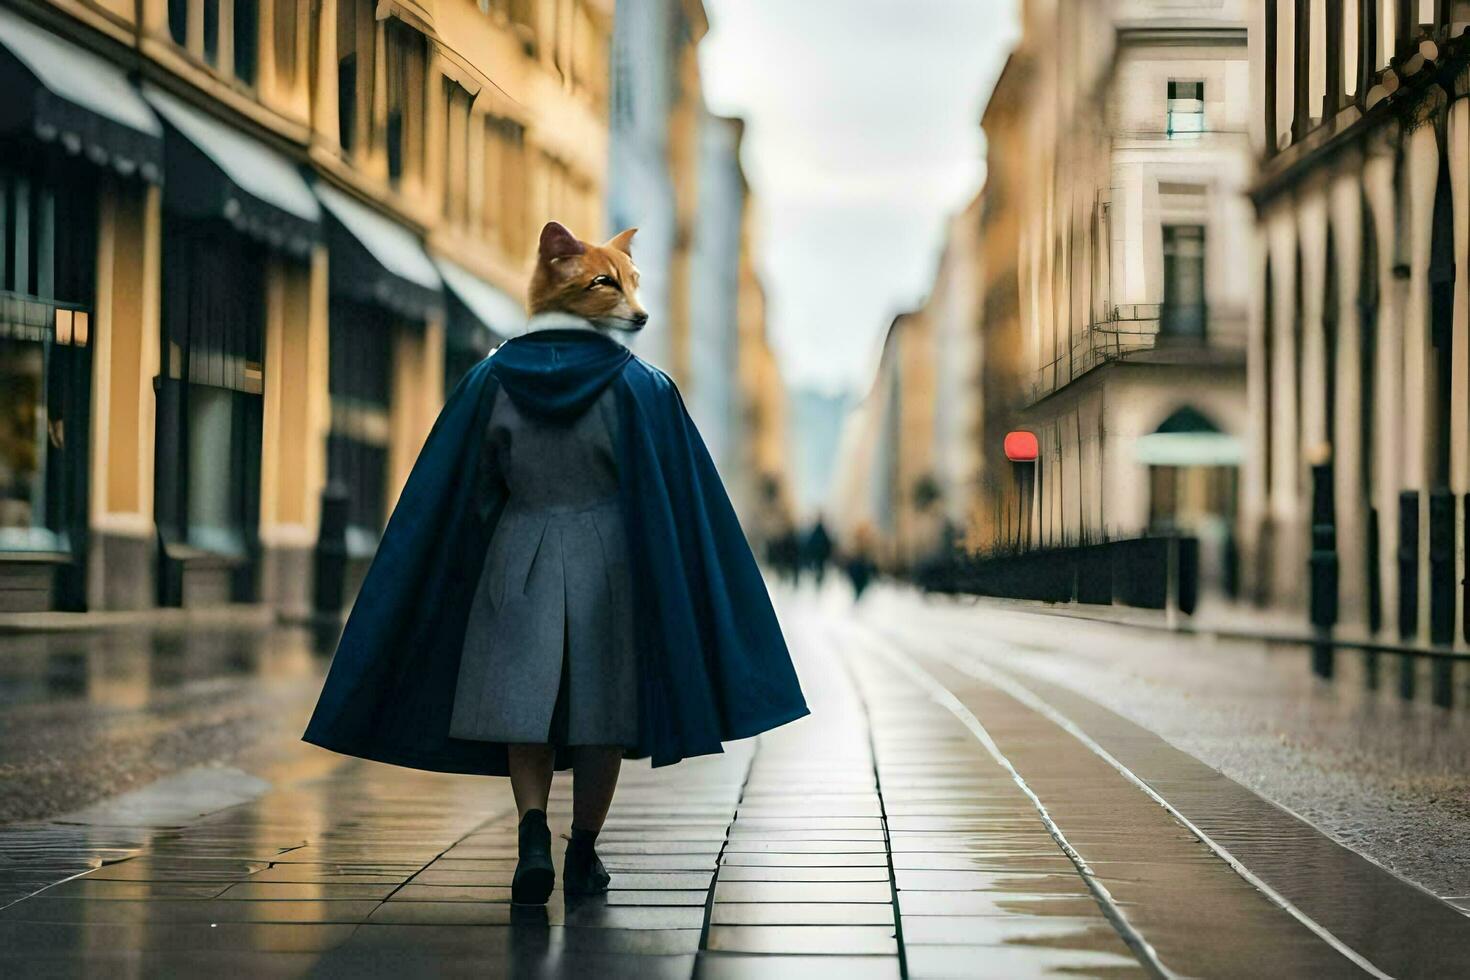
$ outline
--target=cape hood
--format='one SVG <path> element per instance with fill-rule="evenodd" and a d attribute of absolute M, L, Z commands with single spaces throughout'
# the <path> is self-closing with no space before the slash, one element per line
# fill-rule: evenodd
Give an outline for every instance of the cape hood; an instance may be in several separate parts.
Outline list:
<path fill-rule="evenodd" d="M 509 341 L 498 350 L 490 362 L 495 379 L 520 410 L 537 417 L 560 420 L 575 419 L 590 407 L 633 356 L 629 350 L 606 335 L 578 329 L 551 329 L 532 332 Z"/>
<path fill-rule="evenodd" d="M 548 418 L 574 418 L 606 390 L 613 390 L 618 412 L 619 493 L 629 544 L 639 668 L 639 741 L 628 757 L 650 757 L 655 766 L 721 750 L 721 742 L 753 736 L 809 713 L 767 590 L 715 467 L 671 380 L 608 336 L 584 330 L 548 330 L 513 338 L 470 371 L 449 397 L 406 482 L 344 629 L 305 740 L 345 754 L 427 770 L 506 775 L 505 745 L 450 738 L 448 731 L 468 615 L 488 544 L 507 501 L 482 499 L 483 436 L 495 398 L 502 389 L 524 411 Z"/>

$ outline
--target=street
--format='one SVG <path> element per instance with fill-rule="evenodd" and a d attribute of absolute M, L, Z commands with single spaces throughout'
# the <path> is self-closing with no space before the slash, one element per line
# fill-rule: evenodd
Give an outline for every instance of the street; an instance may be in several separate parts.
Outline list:
<path fill-rule="evenodd" d="M 1305 649 L 1197 637 L 1058 614 L 1033 605 L 947 600 L 880 586 L 855 608 L 844 589 L 779 588 L 777 602 L 814 715 L 724 753 L 661 770 L 630 762 L 598 847 L 615 878 L 607 898 L 566 902 L 558 889 L 545 913 L 528 915 L 508 904 L 517 833 L 506 781 L 424 773 L 341 758 L 296 740 L 317 692 L 328 644 L 304 630 L 119 630 L 0 636 L 0 872 L 0 973 L 13 976 L 168 975 L 318 976 L 887 977 L 1024 976 L 1446 976 L 1470 969 L 1470 804 L 1462 778 L 1470 763 L 1467 711 L 1402 695 L 1400 658 L 1340 650 L 1329 679 Z M 558 776 L 550 810 L 553 833 L 568 832 L 570 783 Z"/>

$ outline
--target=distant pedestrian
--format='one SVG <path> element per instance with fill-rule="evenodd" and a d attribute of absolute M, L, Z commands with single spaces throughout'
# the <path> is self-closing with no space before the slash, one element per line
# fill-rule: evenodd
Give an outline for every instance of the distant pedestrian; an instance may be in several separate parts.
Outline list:
<path fill-rule="evenodd" d="M 823 585 L 827 568 L 831 561 L 833 549 L 832 540 L 822 521 L 819 517 L 803 541 L 801 560 L 805 568 L 813 574 L 819 589 Z"/>
<path fill-rule="evenodd" d="M 543 229 L 530 298 L 531 332 L 508 342 L 470 371 L 446 403 L 406 483 L 343 633 L 305 740 L 348 754 L 425 770 L 510 776 L 519 817 L 519 860 L 510 886 L 513 903 L 544 905 L 555 878 L 546 808 L 554 768 L 574 768 L 574 803 L 563 880 L 566 894 L 605 892 L 611 879 L 593 848 L 611 803 L 622 759 L 651 757 L 654 767 L 721 750 L 721 741 L 747 738 L 808 713 L 764 583 L 718 476 L 671 380 L 609 336 L 612 330 L 638 330 L 648 318 L 634 298 L 639 275 L 629 252 L 631 229 L 602 246 L 583 243 L 554 221 Z"/>
<path fill-rule="evenodd" d="M 854 543 L 846 555 L 843 565 L 854 592 L 854 602 L 860 601 L 876 574 L 876 566 L 871 556 L 874 536 L 870 526 L 862 524 L 854 535 Z"/>

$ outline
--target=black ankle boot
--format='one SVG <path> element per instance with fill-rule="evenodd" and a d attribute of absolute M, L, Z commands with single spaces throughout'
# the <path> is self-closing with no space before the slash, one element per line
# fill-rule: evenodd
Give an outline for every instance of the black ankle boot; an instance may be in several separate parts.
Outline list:
<path fill-rule="evenodd" d="M 567 895 L 588 895 L 605 893 L 609 888 L 610 877 L 596 853 L 594 847 L 597 833 L 578 830 L 574 828 L 566 850 L 564 862 L 564 889 Z"/>
<path fill-rule="evenodd" d="M 519 857 L 512 883 L 512 903 L 520 905 L 545 905 L 553 888 L 555 876 L 551 852 L 551 837 L 544 810 L 534 809 L 526 812 L 519 824 Z"/>

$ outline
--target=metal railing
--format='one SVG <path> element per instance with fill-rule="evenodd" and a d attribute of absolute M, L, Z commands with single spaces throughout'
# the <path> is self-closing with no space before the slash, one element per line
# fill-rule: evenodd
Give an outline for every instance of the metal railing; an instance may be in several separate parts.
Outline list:
<path fill-rule="evenodd" d="M 1030 401 L 1035 402 L 1105 364 L 1155 350 L 1208 349 L 1233 350 L 1244 347 L 1244 319 L 1236 316 L 1214 317 L 1203 304 L 1180 309 L 1152 302 L 1148 304 L 1122 304 L 1112 308 L 1106 319 L 1090 324 L 1076 337 L 1069 350 L 1041 367 L 1032 380 Z"/>

